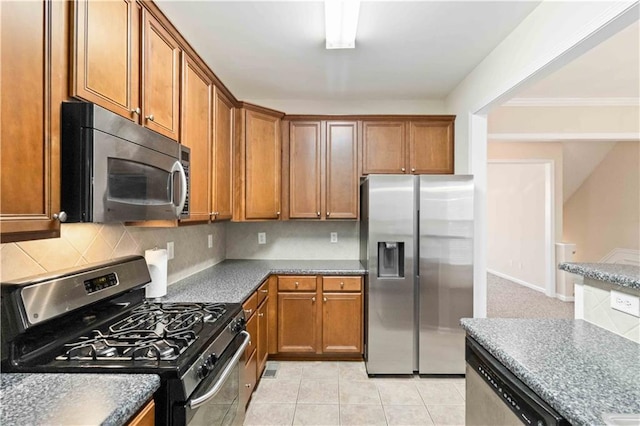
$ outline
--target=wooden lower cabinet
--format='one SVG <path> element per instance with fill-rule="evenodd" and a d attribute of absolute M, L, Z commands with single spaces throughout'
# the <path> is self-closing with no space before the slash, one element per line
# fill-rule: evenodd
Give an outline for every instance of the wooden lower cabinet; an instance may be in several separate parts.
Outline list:
<path fill-rule="evenodd" d="M 127 426 L 155 426 L 155 404 L 153 400 L 151 400 L 131 419 Z"/>
<path fill-rule="evenodd" d="M 362 325 L 362 293 L 323 293 L 322 350 L 325 353 L 362 353 L 362 338 L 363 334 Z"/>
<path fill-rule="evenodd" d="M 257 320 L 257 345 L 256 349 L 257 355 L 257 376 L 260 377 L 265 368 L 268 355 L 268 325 L 269 321 L 268 304 L 268 297 L 266 297 L 259 306 L 256 314 Z"/>
<path fill-rule="evenodd" d="M 317 335 L 317 303 L 316 292 L 278 292 L 278 353 L 316 353 L 318 350 Z"/>
<path fill-rule="evenodd" d="M 246 362 L 243 369 L 241 369 L 241 392 L 241 405 L 246 406 L 250 399 L 251 395 L 254 391 L 256 387 L 257 383 L 257 363 L 256 365 L 257 357 L 257 352 L 254 350 L 250 357 L 246 358 Z"/>

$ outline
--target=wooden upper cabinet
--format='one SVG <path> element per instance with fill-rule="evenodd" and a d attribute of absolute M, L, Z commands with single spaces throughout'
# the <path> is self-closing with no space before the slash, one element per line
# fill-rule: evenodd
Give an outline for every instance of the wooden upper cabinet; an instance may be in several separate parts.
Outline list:
<path fill-rule="evenodd" d="M 139 86 L 140 78 L 139 62 L 140 30 L 140 6 L 133 0 L 100 1 L 78 0 L 73 3 L 72 37 L 73 42 L 71 74 L 72 80 L 71 95 L 98 104 L 124 117 L 138 121 L 140 112 Z"/>
<path fill-rule="evenodd" d="M 327 219 L 357 219 L 359 208 L 358 198 L 359 194 L 359 182 L 357 158 L 357 122 L 334 122 L 328 121 L 326 135 L 326 178 L 325 207 Z"/>
<path fill-rule="evenodd" d="M 290 185 L 289 218 L 320 218 L 321 212 L 321 122 L 315 121 L 313 122 L 291 122 L 289 135 L 290 161 Z"/>
<path fill-rule="evenodd" d="M 409 137 L 410 167 L 412 173 L 421 174 L 433 173 L 446 174 L 452 174 L 454 171 L 454 166 L 453 121 L 434 122 L 430 121 L 413 121 L 409 123 Z"/>
<path fill-rule="evenodd" d="M 212 219 L 217 220 L 231 219 L 233 206 L 232 203 L 232 149 L 234 130 L 234 107 L 230 100 L 223 95 L 218 89 L 215 90 L 214 113 L 214 118 L 213 122 L 214 128 L 213 156 L 212 161 L 214 165 L 212 176 Z"/>
<path fill-rule="evenodd" d="M 142 91 L 143 102 L 142 107 L 142 123 L 149 128 L 174 140 L 178 140 L 179 123 L 180 65 L 180 49 L 174 37 L 147 11 L 143 10 L 142 14 L 143 18 Z"/>
<path fill-rule="evenodd" d="M 244 171 L 245 187 L 244 208 L 245 212 L 244 219 L 249 220 L 276 219 L 280 218 L 281 176 L 281 149 L 280 118 L 251 110 L 246 110 L 245 121 L 245 167 Z"/>
<path fill-rule="evenodd" d="M 18 1 L 13 2 L 0 2 L 0 61 L 2 65 L 0 72 L 0 109 L 0 156 L 1 160 L 0 177 L 0 201 L 1 239 L 3 243 L 28 239 L 57 237 L 61 234 L 59 222 L 52 217 L 60 210 L 60 104 L 68 95 L 67 73 L 68 55 L 67 31 L 68 3 L 49 1 Z"/>
<path fill-rule="evenodd" d="M 211 156 L 211 113 L 213 85 L 206 75 L 192 59 L 185 54 L 182 63 L 181 130 L 180 140 L 182 144 L 190 148 L 190 189 L 189 196 L 190 216 L 189 221 L 208 221 L 210 216 L 210 170 L 211 166 L 209 160 Z"/>
<path fill-rule="evenodd" d="M 404 121 L 363 121 L 363 174 L 378 173 L 406 173 L 407 156 L 405 140 L 406 124 Z"/>

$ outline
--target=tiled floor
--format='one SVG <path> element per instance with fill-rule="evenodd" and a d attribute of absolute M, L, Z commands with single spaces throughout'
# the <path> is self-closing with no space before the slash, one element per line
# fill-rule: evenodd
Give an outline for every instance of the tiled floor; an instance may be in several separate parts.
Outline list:
<path fill-rule="evenodd" d="M 412 377 L 402 378 L 368 378 L 363 362 L 278 362 L 276 378 L 262 378 L 260 383 L 249 405 L 244 425 L 428 425 L 464 425 L 464 404 L 465 390 L 464 379 L 437 379 Z"/>

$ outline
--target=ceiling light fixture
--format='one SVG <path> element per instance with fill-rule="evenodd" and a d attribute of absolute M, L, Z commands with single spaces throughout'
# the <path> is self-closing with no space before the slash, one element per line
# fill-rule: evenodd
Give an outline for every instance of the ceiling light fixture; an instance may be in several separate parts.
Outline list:
<path fill-rule="evenodd" d="M 336 49 L 355 48 L 355 41 L 357 29 L 360 1 L 358 0 L 325 0 L 325 19 L 326 41 L 326 49 Z"/>

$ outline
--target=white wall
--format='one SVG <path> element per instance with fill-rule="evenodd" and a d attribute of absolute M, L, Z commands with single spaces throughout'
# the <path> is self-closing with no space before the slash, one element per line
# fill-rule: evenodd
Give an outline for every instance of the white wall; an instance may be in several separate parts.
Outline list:
<path fill-rule="evenodd" d="M 231 259 L 359 259 L 359 222 L 353 221 L 295 221 L 291 220 L 283 222 L 228 223 L 226 231 L 226 258 Z M 258 232 L 266 232 L 266 244 L 258 245 Z M 338 232 L 338 243 L 330 243 L 330 232 Z"/>
<path fill-rule="evenodd" d="M 486 317 L 486 174 L 487 164 L 486 147 L 487 137 L 485 113 L 514 96 L 520 88 L 540 80 L 638 19 L 638 1 L 592 2 L 558 2 L 544 1 L 463 80 L 445 100 L 447 112 L 457 115 L 455 131 L 456 135 L 455 168 L 456 173 L 473 173 L 476 187 L 475 198 L 474 287 L 474 317 Z"/>
<path fill-rule="evenodd" d="M 546 269 L 545 212 L 545 197 L 546 175 L 545 165 L 537 163 L 489 163 L 487 181 L 488 230 L 487 267 L 493 273 L 544 293 L 546 287 L 545 274 Z"/>

